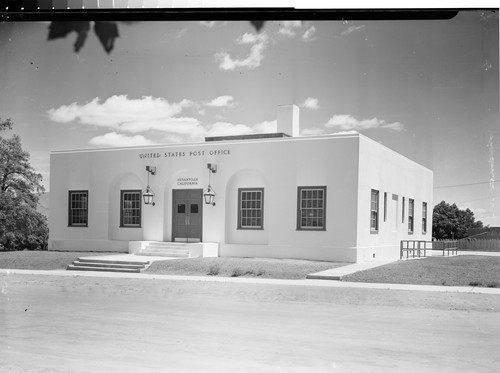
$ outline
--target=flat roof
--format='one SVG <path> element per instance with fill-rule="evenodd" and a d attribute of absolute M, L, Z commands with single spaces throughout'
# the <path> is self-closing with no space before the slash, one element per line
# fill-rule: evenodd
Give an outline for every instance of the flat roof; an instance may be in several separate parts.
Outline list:
<path fill-rule="evenodd" d="M 118 151 L 144 149 L 144 150 L 166 148 L 191 147 L 200 146 L 230 144 L 250 144 L 260 142 L 268 142 L 313 141 L 318 141 L 330 139 L 357 138 L 364 135 L 357 133 L 338 133 L 336 134 L 313 135 L 296 137 L 286 136 L 281 137 L 277 136 L 259 137 L 260 136 L 244 139 L 249 141 L 241 141 L 235 138 L 241 136 L 219 136 L 220 139 L 216 141 L 172 143 L 149 145 L 127 146 L 117 147 L 106 147 L 84 148 L 71 149 L 51 150 L 52 154 L 72 153 L 93 152 L 97 152 Z M 252 135 L 241 135 L 244 136 L 254 136 Z"/>
<path fill-rule="evenodd" d="M 205 137 L 205 142 L 221 141 L 244 140 L 262 139 L 273 138 L 278 138 L 291 137 L 290 135 L 280 132 L 278 133 L 271 133 L 257 134 L 241 135 L 223 136 L 219 136 Z"/>

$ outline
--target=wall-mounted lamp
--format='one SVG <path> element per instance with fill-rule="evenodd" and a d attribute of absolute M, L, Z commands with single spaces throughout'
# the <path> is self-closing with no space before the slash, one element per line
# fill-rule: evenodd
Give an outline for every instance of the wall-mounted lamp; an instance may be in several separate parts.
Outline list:
<path fill-rule="evenodd" d="M 146 170 L 148 173 L 148 180 L 147 187 L 145 191 L 143 191 L 143 199 L 145 204 L 151 204 L 152 206 L 156 206 L 153 200 L 155 195 L 153 191 L 151 189 L 149 185 L 149 175 L 155 175 L 156 173 L 156 167 L 152 166 L 146 166 Z"/>
<path fill-rule="evenodd" d="M 210 204 L 214 206 L 215 206 L 215 197 L 216 193 L 215 192 L 211 186 L 211 181 L 210 183 L 211 177 L 211 173 L 216 173 L 217 169 L 217 165 L 215 164 L 209 163 L 208 162 L 207 167 L 209 171 L 209 183 L 207 188 L 204 192 L 203 197 L 204 195 L 204 200 L 206 204 Z"/>

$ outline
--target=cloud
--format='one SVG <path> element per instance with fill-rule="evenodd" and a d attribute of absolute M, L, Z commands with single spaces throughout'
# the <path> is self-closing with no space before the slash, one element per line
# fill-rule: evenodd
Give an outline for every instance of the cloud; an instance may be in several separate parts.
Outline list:
<path fill-rule="evenodd" d="M 314 26 L 312 26 L 309 28 L 303 33 L 302 38 L 305 41 L 311 41 L 315 39 L 315 35 L 316 29 Z"/>
<path fill-rule="evenodd" d="M 114 132 L 111 132 L 104 135 L 92 138 L 89 142 L 92 145 L 107 147 L 120 147 L 133 146 L 156 145 L 153 141 L 149 140 L 142 135 L 128 136 Z"/>
<path fill-rule="evenodd" d="M 224 136 L 247 135 L 252 134 L 271 133 L 275 133 L 277 126 L 277 121 L 275 120 L 273 121 L 266 121 L 250 126 L 243 124 L 234 124 L 226 122 L 217 122 L 213 124 L 206 127 L 204 136 Z"/>
<path fill-rule="evenodd" d="M 56 109 L 52 108 L 47 112 L 51 120 L 62 123 L 66 123 L 77 120 L 84 124 L 115 128 L 118 128 L 139 122 L 153 122 L 168 119 L 178 114 L 185 108 L 194 106 L 193 102 L 185 99 L 178 103 L 171 103 L 161 98 L 154 98 L 149 96 L 145 96 L 139 99 L 129 99 L 126 94 L 118 96 L 111 96 L 105 101 L 101 103 L 99 98 L 95 98 L 91 101 L 85 104 L 81 105 L 74 103 L 67 106 L 63 105 Z"/>
<path fill-rule="evenodd" d="M 256 133 L 276 133 L 277 129 L 277 120 L 272 120 L 274 121 L 265 121 L 261 123 L 259 123 L 253 126 L 253 132 Z"/>
<path fill-rule="evenodd" d="M 386 123 L 386 121 L 375 118 L 359 120 L 348 114 L 342 115 L 334 115 L 325 125 L 326 127 L 331 128 L 338 128 L 342 130 L 358 130 L 371 129 L 378 128 L 391 130 L 396 131 L 403 131 L 404 127 L 401 123 L 397 122 L 391 123 Z"/>
<path fill-rule="evenodd" d="M 325 132 L 323 128 L 313 127 L 315 128 L 308 128 L 300 130 L 301 135 L 306 135 L 304 136 L 313 135 L 321 135 Z"/>
<path fill-rule="evenodd" d="M 314 128 L 307 128 L 300 131 L 301 135 L 306 135 L 304 136 L 313 135 L 321 135 L 326 134 L 326 133 L 324 128 L 312 127 Z M 342 135 L 352 134 L 356 134 L 360 133 L 354 130 L 350 130 L 348 131 L 328 132 L 327 134 L 332 135 Z"/>
<path fill-rule="evenodd" d="M 330 134 L 340 135 L 357 134 L 360 132 L 353 130 L 349 130 L 347 131 L 342 131 L 331 133 Z"/>
<path fill-rule="evenodd" d="M 249 33 L 248 32 L 243 35 L 235 40 L 236 43 L 239 44 L 251 44 L 255 43 L 259 41 L 259 34 Z"/>
<path fill-rule="evenodd" d="M 300 106 L 308 109 L 317 110 L 319 107 L 319 102 L 317 98 L 312 97 L 308 97 Z"/>
<path fill-rule="evenodd" d="M 246 125 L 242 124 L 234 124 L 226 122 L 216 122 L 208 127 L 206 131 L 206 136 L 225 136 L 240 135 L 244 135 L 252 133 L 252 128 Z"/>
<path fill-rule="evenodd" d="M 179 142 L 202 141 L 207 136 L 237 135 L 276 132 L 276 121 L 267 121 L 253 125 L 237 124 L 221 121 L 213 123 L 202 123 L 197 118 L 181 115 L 184 109 L 189 108 L 199 111 L 200 105 L 185 99 L 177 103 L 171 103 L 161 98 L 144 97 L 140 99 L 131 99 L 126 96 L 113 96 L 102 102 L 98 97 L 85 104 L 72 103 L 48 110 L 49 118 L 60 123 L 76 122 L 83 125 L 104 128 L 111 130 L 107 134 L 91 138 L 89 144 L 96 146 L 128 146 L 151 145 L 161 142 Z M 218 107 L 228 107 L 236 104 L 232 96 L 227 95 L 218 97 L 203 104 L 206 106 Z"/>
<path fill-rule="evenodd" d="M 218 21 L 199 21 L 199 23 L 202 27 L 203 26 L 211 28 L 215 26 L 217 22 Z"/>
<path fill-rule="evenodd" d="M 65 123 L 76 121 L 82 124 L 110 129 L 116 132 L 123 132 L 137 134 L 152 131 L 157 131 L 174 135 L 189 136 L 197 136 L 204 131 L 198 119 L 179 115 L 184 109 L 198 107 L 197 103 L 184 99 L 177 103 L 171 103 L 162 98 L 144 97 L 137 99 L 130 99 L 125 95 L 120 96 L 113 96 L 102 102 L 98 97 L 85 104 L 73 103 L 69 105 L 51 109 L 47 112 L 50 119 L 56 122 Z M 96 141 L 106 142 L 119 141 L 117 134 L 102 138 L 97 138 L 92 144 L 96 145 Z M 141 141 L 142 139 L 135 137 L 135 141 Z M 123 141 L 127 140 L 122 136 Z"/>
<path fill-rule="evenodd" d="M 358 32 L 364 29 L 365 25 L 361 25 L 359 26 L 351 26 L 346 30 L 345 30 L 340 34 L 343 36 L 345 36 L 355 32 Z"/>
<path fill-rule="evenodd" d="M 300 21 L 279 21 L 279 28 L 278 33 L 285 36 L 290 37 L 294 37 L 297 31 L 302 28 L 302 22 Z"/>
<path fill-rule="evenodd" d="M 229 95 L 223 95 L 225 96 L 220 96 L 204 104 L 205 106 L 214 107 L 233 107 L 237 105 L 236 101 L 235 103 L 234 101 L 234 97 Z"/>
<path fill-rule="evenodd" d="M 269 42 L 269 38 L 266 33 L 256 34 L 246 33 L 235 41 L 237 44 L 244 45 L 252 44 L 248 56 L 244 58 L 238 59 L 233 58 L 227 51 L 218 52 L 215 57 L 219 64 L 219 68 L 222 70 L 233 70 L 237 68 L 243 68 L 254 69 L 260 66 L 264 57 L 264 52 Z"/>

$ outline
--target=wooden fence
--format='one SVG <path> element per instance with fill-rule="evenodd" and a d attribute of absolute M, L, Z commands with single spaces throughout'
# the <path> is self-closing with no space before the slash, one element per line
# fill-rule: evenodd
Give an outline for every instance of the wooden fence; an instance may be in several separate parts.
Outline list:
<path fill-rule="evenodd" d="M 465 251 L 500 251 L 500 239 L 488 239 L 470 238 L 466 238 L 458 241 L 458 249 Z"/>

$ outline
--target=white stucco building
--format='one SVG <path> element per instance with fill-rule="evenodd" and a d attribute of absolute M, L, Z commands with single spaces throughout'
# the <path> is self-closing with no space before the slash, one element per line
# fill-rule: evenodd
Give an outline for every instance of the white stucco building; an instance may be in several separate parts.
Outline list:
<path fill-rule="evenodd" d="M 151 242 L 191 242 L 187 246 L 191 255 L 288 258 L 354 262 L 399 258 L 400 240 L 430 240 L 432 236 L 433 172 L 361 134 L 344 134 L 304 137 L 298 137 L 298 108 L 290 105 L 278 107 L 278 128 L 276 134 L 207 138 L 204 143 L 83 150 L 57 151 L 51 154 L 50 233 L 49 250 L 74 250 L 132 252 L 143 250 Z M 208 184 L 215 193 L 215 205 L 203 203 Z M 154 205 L 144 203 L 143 194 L 149 185 L 154 193 Z"/>

